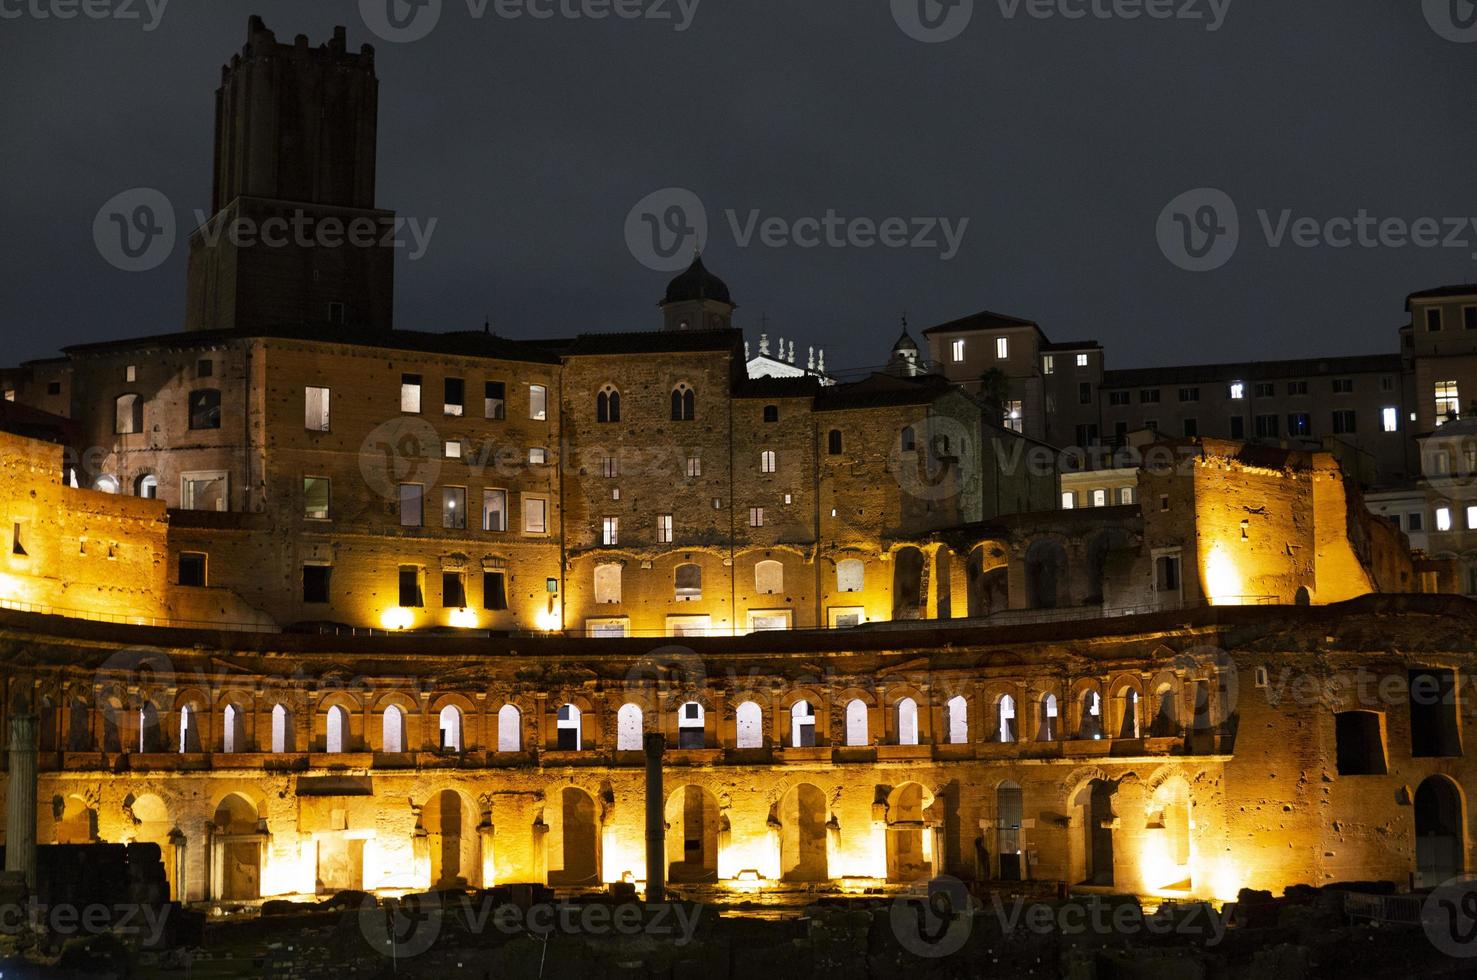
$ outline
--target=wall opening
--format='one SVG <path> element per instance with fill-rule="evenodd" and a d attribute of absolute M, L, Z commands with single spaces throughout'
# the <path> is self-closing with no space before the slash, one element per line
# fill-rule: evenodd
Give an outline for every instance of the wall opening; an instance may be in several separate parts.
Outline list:
<path fill-rule="evenodd" d="M 828 876 L 827 847 L 827 802 L 825 794 L 818 788 L 806 782 L 789 790 L 779 802 L 777 816 L 780 827 L 781 878 L 785 881 L 825 881 Z"/>
<path fill-rule="evenodd" d="M 1335 714 L 1336 760 L 1337 771 L 1340 776 L 1383 775 L 1387 773 L 1387 764 L 1383 733 L 1383 719 L 1380 713 L 1371 711 L 1346 711 Z"/>

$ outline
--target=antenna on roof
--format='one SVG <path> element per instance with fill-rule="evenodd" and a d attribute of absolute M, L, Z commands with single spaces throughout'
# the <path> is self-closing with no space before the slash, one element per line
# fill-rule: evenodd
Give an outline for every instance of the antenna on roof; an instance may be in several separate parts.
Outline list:
<path fill-rule="evenodd" d="M 491 335 L 490 324 L 490 316 L 486 316 L 484 319 L 484 334 Z"/>

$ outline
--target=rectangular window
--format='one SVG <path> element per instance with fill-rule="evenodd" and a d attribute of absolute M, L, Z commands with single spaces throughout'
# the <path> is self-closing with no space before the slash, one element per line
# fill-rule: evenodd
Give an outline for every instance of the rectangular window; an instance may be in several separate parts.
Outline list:
<path fill-rule="evenodd" d="M 614 546 L 619 544 L 619 524 L 620 522 L 618 517 L 606 517 L 602 519 L 602 544 L 606 546 Z"/>
<path fill-rule="evenodd" d="M 179 557 L 179 570 L 178 585 L 185 587 L 206 587 L 206 577 L 207 557 L 205 553 L 187 552 L 182 552 Z"/>
<path fill-rule="evenodd" d="M 506 581 L 505 573 L 501 571 L 485 571 L 483 577 L 484 608 L 490 611 L 502 611 L 508 609 Z"/>
<path fill-rule="evenodd" d="M 1467 306 L 1463 308 L 1463 317 L 1464 329 L 1469 330 L 1477 330 L 1477 306 Z"/>
<path fill-rule="evenodd" d="M 1118 499 L 1119 505 L 1130 505 L 1134 503 L 1134 488 L 1130 487 L 1123 487 L 1119 489 Z"/>
<path fill-rule="evenodd" d="M 465 384 L 463 379 L 447 377 L 444 381 L 444 415 L 459 417 L 465 414 Z"/>
<path fill-rule="evenodd" d="M 1200 391 L 1198 387 L 1183 387 L 1178 390 L 1178 398 L 1180 402 L 1198 402 Z"/>
<path fill-rule="evenodd" d="M 449 440 L 444 443 L 444 458 L 449 459 L 461 459 L 463 456 L 463 446 L 460 440 Z"/>
<path fill-rule="evenodd" d="M 1076 355 L 1076 366 L 1080 368 L 1084 368 L 1089 366 L 1089 355 L 1085 353 L 1080 353 Z"/>
<path fill-rule="evenodd" d="M 603 478 L 612 479 L 619 477 L 619 466 L 617 457 L 603 457 L 601 463 L 601 474 Z"/>
<path fill-rule="evenodd" d="M 1254 433 L 1256 438 L 1263 439 L 1270 439 L 1277 438 L 1279 434 L 1279 421 L 1277 415 L 1257 415 L 1254 420 Z"/>
<path fill-rule="evenodd" d="M 771 450 L 766 450 L 761 453 L 761 473 L 768 474 L 772 474 L 776 472 L 776 453 Z"/>
<path fill-rule="evenodd" d="M 218 389 L 200 389 L 190 392 L 188 400 L 189 420 L 189 428 L 193 430 L 209 430 L 221 428 L 221 397 Z"/>
<path fill-rule="evenodd" d="M 1023 404 L 1019 399 L 1005 402 L 1003 417 L 1003 428 L 1018 433 L 1023 433 Z"/>
<path fill-rule="evenodd" d="M 1333 434 L 1355 434 L 1357 425 L 1357 416 L 1355 410 L 1339 410 L 1333 412 Z"/>
<path fill-rule="evenodd" d="M 308 604 L 326 604 L 330 602 L 330 590 L 331 566 L 314 564 L 303 565 L 302 573 L 303 603 Z"/>
<path fill-rule="evenodd" d="M 1354 389 L 1354 381 L 1350 378 L 1344 378 L 1342 379 L 1334 379 L 1332 383 L 1332 389 L 1334 394 L 1351 394 Z"/>
<path fill-rule="evenodd" d="M 1289 436 L 1295 436 L 1308 437 L 1311 432 L 1311 418 L 1309 413 L 1290 413 L 1287 418 L 1287 431 Z"/>
<path fill-rule="evenodd" d="M 443 528 L 447 529 L 462 530 L 466 529 L 466 489 L 461 487 L 443 487 L 442 506 Z"/>
<path fill-rule="evenodd" d="M 307 431 L 322 432 L 330 432 L 330 388 L 309 386 L 305 390 L 305 427 Z"/>
<path fill-rule="evenodd" d="M 1348 711 L 1335 713 L 1336 770 L 1339 776 L 1376 775 L 1385 775 L 1387 770 L 1380 714 L 1372 711 Z"/>
<path fill-rule="evenodd" d="M 547 390 L 545 386 L 539 385 L 531 385 L 529 396 L 529 419 L 537 421 L 547 421 Z"/>
<path fill-rule="evenodd" d="M 1109 393 L 1109 402 L 1110 406 L 1125 406 L 1130 404 L 1130 393 L 1126 391 L 1115 391 Z"/>
<path fill-rule="evenodd" d="M 1383 376 L 1380 380 L 1380 390 L 1383 392 L 1390 392 L 1394 390 L 1394 379 L 1389 376 Z"/>
<path fill-rule="evenodd" d="M 463 573 L 455 571 L 443 571 L 442 578 L 442 607 L 456 609 L 466 608 L 465 581 Z"/>
<path fill-rule="evenodd" d="M 1383 432 L 1392 433 L 1397 432 L 1399 427 L 1398 416 L 1398 409 L 1394 407 L 1385 407 L 1381 411 Z"/>
<path fill-rule="evenodd" d="M 1439 308 L 1427 309 L 1426 316 L 1427 332 L 1441 332 L 1443 325 L 1443 311 Z"/>
<path fill-rule="evenodd" d="M 1156 590 L 1162 592 L 1174 592 L 1180 589 L 1180 557 L 1167 555 L 1156 558 Z"/>
<path fill-rule="evenodd" d="M 422 377 L 418 374 L 402 374 L 400 399 L 401 409 L 403 413 L 419 414 L 422 409 Z"/>
<path fill-rule="evenodd" d="M 1042 370 L 1044 375 L 1050 375 L 1054 374 L 1054 355 L 1047 354 L 1042 356 Z"/>
<path fill-rule="evenodd" d="M 1108 491 L 1105 489 L 1094 489 L 1092 492 L 1093 507 L 1106 507 L 1108 504 Z"/>
<path fill-rule="evenodd" d="M 1245 438 L 1245 418 L 1241 416 L 1232 416 L 1230 419 L 1230 431 L 1232 439 L 1240 440 Z"/>
<path fill-rule="evenodd" d="M 1080 404 L 1091 404 L 1093 400 L 1093 387 L 1091 382 L 1081 382 L 1079 385 L 1079 400 Z"/>
<path fill-rule="evenodd" d="M 1158 421 L 1155 419 L 1145 419 L 1142 424 L 1142 428 L 1151 432 L 1158 432 Z"/>
<path fill-rule="evenodd" d="M 1096 424 L 1080 424 L 1076 426 L 1077 445 L 1083 447 L 1088 447 L 1098 445 L 1098 430 Z"/>
<path fill-rule="evenodd" d="M 1255 398 L 1275 397 L 1275 384 L 1268 382 L 1266 383 L 1257 383 L 1255 386 Z M 1306 394 L 1306 382 L 1293 382 L 1288 384 L 1288 394 Z M 1302 390 L 1298 390 L 1300 386 Z"/>
<path fill-rule="evenodd" d="M 749 526 L 755 528 L 759 528 L 764 526 L 764 508 L 760 507 L 754 507 L 749 509 Z"/>
<path fill-rule="evenodd" d="M 404 527 L 420 527 L 423 523 L 423 506 L 422 502 L 424 489 L 420 484 L 400 484 L 399 489 L 400 515 L 400 525 Z"/>
<path fill-rule="evenodd" d="M 125 382 L 132 383 L 137 380 L 137 369 L 135 365 L 130 364 L 125 366 Z"/>
<path fill-rule="evenodd" d="M 530 534 L 546 534 L 548 530 L 547 518 L 548 506 L 548 499 L 541 497 L 523 496 L 524 532 Z"/>
<path fill-rule="evenodd" d="M 1408 683 L 1411 741 L 1411 756 L 1419 758 L 1462 756 L 1462 752 L 1457 711 L 1456 674 L 1451 670 L 1434 668 L 1408 670 Z"/>
<path fill-rule="evenodd" d="M 1439 531 L 1450 531 L 1452 527 L 1452 517 L 1450 508 L 1446 507 L 1438 507 L 1435 512 L 1436 516 L 1436 529 Z"/>
<path fill-rule="evenodd" d="M 421 571 L 419 566 L 400 566 L 398 576 L 399 606 L 403 608 L 418 608 L 424 605 L 421 583 Z"/>
<path fill-rule="evenodd" d="M 1198 436 L 1198 420 L 1194 418 L 1187 418 L 1183 420 L 1183 433 L 1186 438 L 1194 438 Z"/>
<path fill-rule="evenodd" d="M 1413 531 L 1424 531 L 1424 522 L 1423 513 L 1419 512 L 1414 512 L 1409 514 L 1407 518 L 1408 530 Z"/>
<path fill-rule="evenodd" d="M 657 541 L 660 543 L 672 543 L 673 539 L 673 515 L 669 514 L 662 514 L 657 516 Z"/>
<path fill-rule="evenodd" d="M 1466 511 L 1467 527 L 1470 530 L 1477 530 L 1477 506 L 1469 506 Z"/>
<path fill-rule="evenodd" d="M 686 460 L 686 477 L 691 478 L 701 477 L 702 472 L 700 456 L 688 456 Z"/>
<path fill-rule="evenodd" d="M 506 406 L 505 383 L 498 381 L 489 381 L 485 383 L 484 402 L 484 414 L 486 419 L 493 420 L 501 420 L 505 419 Z"/>
<path fill-rule="evenodd" d="M 1234 382 L 1229 387 L 1229 398 L 1233 400 L 1240 400 L 1244 399 L 1245 389 L 1244 383 L 1240 382 Z"/>
<path fill-rule="evenodd" d="M 1438 381 L 1434 385 L 1436 423 L 1438 426 L 1453 418 L 1460 417 L 1460 399 L 1458 383 L 1454 381 Z"/>
<path fill-rule="evenodd" d="M 483 521 L 483 530 L 490 532 L 505 532 L 507 528 L 507 491 L 500 489 L 484 490 Z"/>
<path fill-rule="evenodd" d="M 202 359 L 197 362 L 197 377 L 202 378 L 213 377 L 213 361 L 206 359 Z"/>
<path fill-rule="evenodd" d="M 1009 358 L 1009 338 L 1001 337 L 996 339 L 997 359 L 1004 360 Z"/>
<path fill-rule="evenodd" d="M 321 477 L 304 477 L 304 518 L 310 520 L 330 520 L 330 479 Z"/>
<path fill-rule="evenodd" d="M 1061 495 L 1061 509 L 1066 510 L 1071 510 L 1076 508 L 1076 497 L 1074 491 L 1063 491 Z"/>
<path fill-rule="evenodd" d="M 187 510 L 198 510 L 223 512 L 228 510 L 228 475 L 222 472 L 182 473 L 181 480 L 181 508 Z"/>
<path fill-rule="evenodd" d="M 957 339 L 952 342 L 952 355 L 954 363 L 962 363 L 965 359 L 966 342 L 962 339 Z"/>
<path fill-rule="evenodd" d="M 1157 389 L 1142 389 L 1139 393 L 1139 400 L 1140 404 L 1158 404 L 1160 401 L 1160 391 Z"/>

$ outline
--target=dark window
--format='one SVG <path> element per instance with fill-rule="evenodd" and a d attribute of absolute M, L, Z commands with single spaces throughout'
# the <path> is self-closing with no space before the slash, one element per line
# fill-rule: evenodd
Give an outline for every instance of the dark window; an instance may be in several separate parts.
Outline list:
<path fill-rule="evenodd" d="M 1109 404 L 1112 406 L 1127 406 L 1130 402 L 1129 391 L 1116 391 L 1109 394 Z"/>
<path fill-rule="evenodd" d="M 330 587 L 331 567 L 320 565 L 305 565 L 303 569 L 303 602 L 313 604 L 324 604 L 330 601 L 329 593 Z"/>
<path fill-rule="evenodd" d="M 1428 332 L 1437 332 L 1441 331 L 1443 323 L 1442 310 L 1438 308 L 1428 309 L 1426 315 L 1426 319 Z"/>
<path fill-rule="evenodd" d="M 1423 530 L 1423 514 L 1419 512 L 1415 512 L 1408 515 L 1408 529 L 1411 531 L 1419 531 Z"/>
<path fill-rule="evenodd" d="M 1157 389 L 1145 389 L 1140 391 L 1139 396 L 1139 400 L 1141 404 L 1156 404 L 1160 402 L 1160 391 Z"/>
<path fill-rule="evenodd" d="M 179 558 L 179 585 L 187 587 L 204 587 L 206 583 L 206 572 L 207 556 L 203 553 L 183 552 Z"/>
<path fill-rule="evenodd" d="M 1200 391 L 1198 387 L 1187 387 L 1178 389 L 1178 397 L 1180 402 L 1198 402 Z"/>
<path fill-rule="evenodd" d="M 406 608 L 417 608 L 424 606 L 420 583 L 420 570 L 418 566 L 401 566 L 399 570 L 399 606 Z"/>
<path fill-rule="evenodd" d="M 206 359 L 197 361 L 197 377 L 202 378 L 213 377 L 213 361 Z"/>
<path fill-rule="evenodd" d="M 1257 415 L 1254 420 L 1254 433 L 1256 438 L 1277 438 L 1279 433 L 1279 421 L 1277 415 Z"/>
<path fill-rule="evenodd" d="M 444 414 L 450 416 L 462 416 L 465 411 L 465 385 L 463 379 L 457 378 L 445 378 L 444 383 Z"/>
<path fill-rule="evenodd" d="M 1352 434 L 1356 432 L 1356 412 L 1352 410 L 1340 410 L 1333 412 L 1333 433 L 1338 434 Z"/>
<path fill-rule="evenodd" d="M 766 405 L 763 410 L 763 421 L 766 423 L 777 423 L 779 420 L 779 410 L 777 405 Z"/>
<path fill-rule="evenodd" d="M 671 418 L 675 421 L 692 421 L 695 417 L 695 394 L 693 390 L 684 386 L 673 390 L 671 397 Z"/>
<path fill-rule="evenodd" d="M 444 608 L 465 608 L 466 603 L 464 578 L 461 572 L 443 572 L 442 604 Z"/>
<path fill-rule="evenodd" d="M 189 426 L 191 430 L 219 429 L 221 425 L 221 397 L 218 389 L 200 389 L 191 392 L 189 396 Z"/>
<path fill-rule="evenodd" d="M 1411 739 L 1411 756 L 1416 757 L 1449 757 L 1462 755 L 1456 708 L 1456 680 L 1454 671 L 1436 668 L 1412 670 L 1408 672 Z"/>
<path fill-rule="evenodd" d="M 1180 558 L 1175 556 L 1161 556 L 1156 561 L 1156 583 L 1158 591 L 1177 591 L 1180 586 Z"/>
<path fill-rule="evenodd" d="M 1306 381 L 1294 381 L 1287 384 L 1288 395 L 1295 396 L 1305 396 L 1308 392 L 1308 386 Z M 1258 391 L 1259 396 L 1264 394 L 1268 397 L 1274 396 L 1274 390 L 1273 385 L 1269 384 L 1262 386 L 1258 386 L 1259 389 L 1265 387 L 1266 392 Z"/>
<path fill-rule="evenodd" d="M 603 423 L 619 422 L 621 418 L 621 397 L 619 391 L 610 390 L 597 393 L 597 421 Z"/>
<path fill-rule="evenodd" d="M 61 383 L 58 381 L 52 381 L 47 383 L 47 391 L 48 395 L 61 395 Z"/>
<path fill-rule="evenodd" d="M 1334 379 L 1332 383 L 1332 389 L 1334 394 L 1349 394 L 1353 392 L 1354 386 L 1353 379 L 1347 378 L 1342 379 Z"/>
<path fill-rule="evenodd" d="M 1079 402 L 1082 404 L 1091 404 L 1093 400 L 1093 385 L 1089 382 L 1079 382 Z"/>
<path fill-rule="evenodd" d="M 1114 423 L 1114 444 L 1120 447 L 1126 445 L 1128 430 L 1128 423 L 1125 421 L 1118 421 Z"/>
<path fill-rule="evenodd" d="M 903 429 L 900 437 L 901 451 L 906 452 L 912 452 L 916 451 L 916 434 L 914 428 L 910 426 Z"/>
<path fill-rule="evenodd" d="M 1289 436 L 1300 436 L 1305 437 L 1310 435 L 1311 431 L 1310 415 L 1306 413 L 1290 413 L 1287 418 L 1287 431 Z M 1271 434 L 1276 435 L 1275 431 Z"/>
<path fill-rule="evenodd" d="M 1470 306 L 1463 309 L 1464 329 L 1471 330 L 1477 330 L 1477 306 Z"/>
<path fill-rule="evenodd" d="M 500 611 L 508 609 L 505 573 L 500 571 L 486 571 L 483 578 L 484 582 L 484 608 L 493 611 Z"/>
<path fill-rule="evenodd" d="M 1342 776 L 1367 775 L 1385 775 L 1387 770 L 1379 713 L 1369 711 L 1347 711 L 1335 714 L 1336 756 L 1337 773 Z"/>
<path fill-rule="evenodd" d="M 485 418 L 493 420 L 503 420 L 505 416 L 506 399 L 505 394 L 505 384 L 501 382 L 490 381 L 485 383 Z"/>
<path fill-rule="evenodd" d="M 1198 420 L 1194 418 L 1188 418 L 1183 420 L 1183 430 L 1186 437 L 1192 438 L 1198 436 Z"/>
<path fill-rule="evenodd" d="M 840 455 L 843 451 L 843 443 L 841 430 L 832 430 L 828 434 L 828 455 Z"/>
<path fill-rule="evenodd" d="M 1098 444 L 1098 429 L 1096 424 L 1081 424 L 1076 427 L 1076 437 L 1078 446 L 1085 447 L 1093 446 Z"/>
<path fill-rule="evenodd" d="M 1230 420 L 1230 433 L 1232 439 L 1245 439 L 1245 418 L 1241 416 L 1233 416 Z"/>

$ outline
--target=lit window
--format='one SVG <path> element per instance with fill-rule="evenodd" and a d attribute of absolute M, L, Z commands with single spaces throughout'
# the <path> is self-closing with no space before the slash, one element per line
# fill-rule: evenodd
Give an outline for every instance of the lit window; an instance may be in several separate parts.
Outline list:
<path fill-rule="evenodd" d="M 1438 531 L 1449 531 L 1452 527 L 1452 516 L 1450 508 L 1446 507 L 1440 507 L 1436 509 L 1436 526 Z"/>
<path fill-rule="evenodd" d="M 322 477 L 304 477 L 304 494 L 305 498 L 304 513 L 305 518 L 311 520 L 328 520 L 330 516 L 330 480 Z"/>
<path fill-rule="evenodd" d="M 1095 489 L 1092 491 L 1093 507 L 1103 507 L 1107 506 L 1107 489 Z"/>
<path fill-rule="evenodd" d="M 421 412 L 421 392 L 422 380 L 419 374 L 403 374 L 401 386 L 401 412 L 417 414 Z"/>
<path fill-rule="evenodd" d="M 1009 358 L 1009 338 L 1001 337 L 996 339 L 997 359 L 1004 360 Z"/>
<path fill-rule="evenodd" d="M 669 514 L 662 514 L 657 516 L 657 539 L 659 543 L 671 543 L 673 540 L 673 515 Z"/>
<path fill-rule="evenodd" d="M 700 477 L 702 473 L 701 460 L 700 456 L 689 456 L 686 460 L 686 473 L 687 477 L 692 478 Z"/>
<path fill-rule="evenodd" d="M 776 472 L 776 455 L 774 451 L 770 450 L 764 450 L 761 455 L 761 472 L 767 474 L 772 474 Z"/>
<path fill-rule="evenodd" d="M 1042 356 L 1042 368 L 1043 374 L 1048 375 L 1054 374 L 1054 355 L 1047 354 Z"/>
<path fill-rule="evenodd" d="M 1467 529 L 1472 530 L 1477 530 L 1477 505 L 1469 505 L 1466 510 Z"/>
<path fill-rule="evenodd" d="M 1076 504 L 1074 491 L 1064 491 L 1061 495 L 1061 507 L 1065 510 L 1074 509 Z"/>
<path fill-rule="evenodd" d="M 547 516 L 548 500 L 538 497 L 524 497 L 523 501 L 524 521 L 524 532 L 532 534 L 547 534 Z"/>
<path fill-rule="evenodd" d="M 483 530 L 491 532 L 503 532 L 507 530 L 507 491 L 500 489 L 484 490 L 483 523 Z"/>
<path fill-rule="evenodd" d="M 1434 385 L 1436 424 L 1440 425 L 1451 419 L 1459 417 L 1460 413 L 1460 400 L 1458 383 L 1454 381 L 1438 381 Z"/>
<path fill-rule="evenodd" d="M 1134 488 L 1130 487 L 1122 487 L 1119 491 L 1119 503 L 1122 505 L 1129 505 L 1134 503 Z"/>
<path fill-rule="evenodd" d="M 1089 355 L 1085 353 L 1080 353 L 1076 355 L 1076 367 L 1087 367 L 1089 364 Z"/>
<path fill-rule="evenodd" d="M 504 382 L 487 381 L 484 388 L 484 414 L 486 419 L 493 420 L 503 420 L 505 416 L 505 407 L 506 403 Z"/>
<path fill-rule="evenodd" d="M 547 418 L 547 390 L 545 386 L 531 384 L 529 400 L 529 419 L 544 422 Z"/>
<path fill-rule="evenodd" d="M 1240 400 L 1244 398 L 1245 385 L 1241 382 L 1235 382 L 1230 385 L 1229 393 L 1229 397 L 1234 400 Z"/>
<path fill-rule="evenodd" d="M 125 381 L 129 383 L 135 382 L 137 378 L 137 370 L 136 366 L 130 364 L 125 367 Z"/>
<path fill-rule="evenodd" d="M 961 339 L 955 339 L 952 344 L 952 358 L 955 363 L 960 363 L 964 361 L 965 357 L 965 340 Z"/>
<path fill-rule="evenodd" d="M 459 487 L 445 487 L 443 491 L 443 528 L 448 529 L 462 530 L 466 528 L 466 489 Z"/>
<path fill-rule="evenodd" d="M 1385 407 L 1382 411 L 1383 432 L 1392 433 L 1398 431 L 1398 409 L 1394 407 Z"/>
<path fill-rule="evenodd" d="M 619 517 L 604 517 L 602 523 L 602 544 L 609 546 L 613 546 L 619 543 Z"/>
<path fill-rule="evenodd" d="M 1023 401 L 1015 400 L 1004 403 L 1003 428 L 1019 433 L 1023 432 Z"/>
<path fill-rule="evenodd" d="M 547 449 L 542 447 L 535 447 L 529 449 L 529 461 L 530 465 L 545 465 L 547 462 Z"/>
<path fill-rule="evenodd" d="M 305 388 L 305 427 L 308 431 L 325 432 L 330 431 L 330 389 L 323 387 L 316 387 L 310 386 Z"/>
<path fill-rule="evenodd" d="M 759 528 L 764 526 L 764 508 L 760 507 L 750 508 L 749 515 L 749 523 L 751 527 Z"/>
<path fill-rule="evenodd" d="M 463 379 L 457 378 L 445 378 L 444 383 L 444 415 L 458 417 L 465 415 L 465 385 Z"/>
<path fill-rule="evenodd" d="M 447 440 L 444 445 L 444 457 L 447 459 L 461 459 L 463 454 L 462 449 L 462 444 L 460 440 Z"/>

